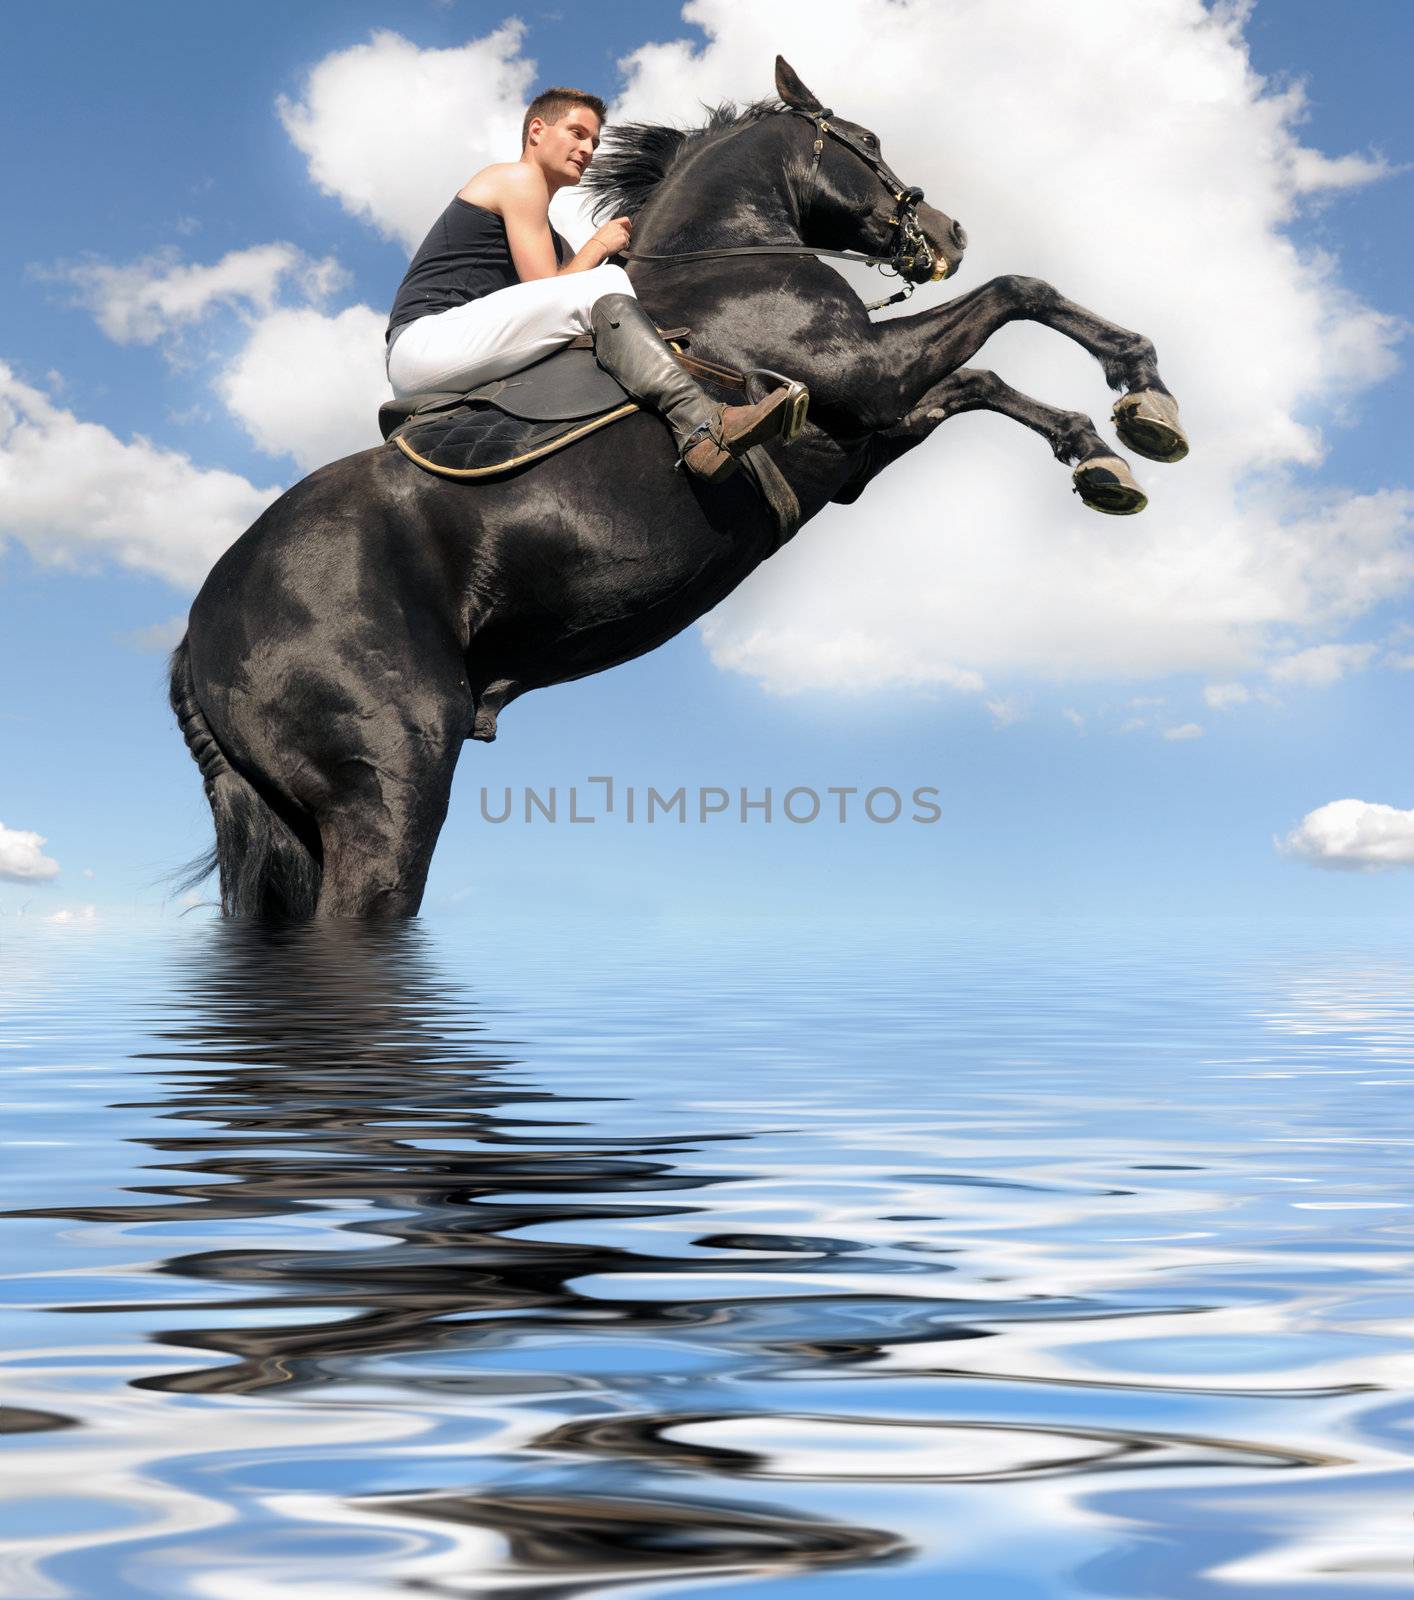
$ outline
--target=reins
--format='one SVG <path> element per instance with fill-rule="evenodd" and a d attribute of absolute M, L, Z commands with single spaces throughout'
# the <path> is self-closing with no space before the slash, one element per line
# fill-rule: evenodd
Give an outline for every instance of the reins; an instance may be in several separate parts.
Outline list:
<path fill-rule="evenodd" d="M 825 249 L 803 245 L 758 245 L 669 253 L 624 252 L 624 258 L 633 263 L 664 264 L 744 256 L 795 255 L 847 260 L 900 275 L 913 270 L 924 255 L 936 281 L 945 274 L 936 268 L 937 257 L 922 233 L 916 217 L 916 206 L 924 198 L 922 189 L 902 186 L 883 161 L 830 123 L 834 111 L 823 109 L 813 112 L 786 105 L 779 110 L 809 118 L 816 130 L 808 182 L 801 204 L 802 225 L 808 216 L 819 181 L 819 169 L 826 136 L 832 137 L 856 154 L 888 187 L 899 209 L 891 224 L 899 230 L 900 248 L 891 256 L 874 256 L 854 251 Z M 917 285 L 910 278 L 899 292 L 865 305 L 865 311 L 874 311 L 902 301 L 912 295 Z"/>

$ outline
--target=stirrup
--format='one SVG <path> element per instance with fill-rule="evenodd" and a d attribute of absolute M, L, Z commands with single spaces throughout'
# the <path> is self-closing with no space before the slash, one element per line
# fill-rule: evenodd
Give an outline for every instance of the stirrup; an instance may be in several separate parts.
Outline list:
<path fill-rule="evenodd" d="M 779 439 L 782 444 L 789 445 L 798 438 L 805 424 L 809 400 L 808 389 L 804 383 L 767 368 L 750 368 L 743 373 L 747 397 L 751 403 L 756 403 L 776 389 L 784 388 L 788 391 L 789 399 L 783 417 Z"/>

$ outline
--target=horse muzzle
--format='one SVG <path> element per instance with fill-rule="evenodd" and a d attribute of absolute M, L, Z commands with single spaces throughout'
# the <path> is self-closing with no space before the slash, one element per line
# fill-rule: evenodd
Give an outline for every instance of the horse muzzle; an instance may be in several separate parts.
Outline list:
<path fill-rule="evenodd" d="M 915 252 L 918 257 L 914 271 L 905 271 L 904 275 L 916 282 L 937 281 L 953 276 L 960 265 L 967 243 L 967 237 L 961 225 L 934 207 L 920 203 L 913 214 L 915 229 L 922 242 L 927 259 L 926 270 L 920 270 L 924 267 L 923 252 Z"/>

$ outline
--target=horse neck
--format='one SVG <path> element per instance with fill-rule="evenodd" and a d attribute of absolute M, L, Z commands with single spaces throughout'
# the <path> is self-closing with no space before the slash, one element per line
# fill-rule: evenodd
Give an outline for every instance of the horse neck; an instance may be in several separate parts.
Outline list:
<path fill-rule="evenodd" d="M 798 190 L 792 181 L 786 117 L 764 119 L 690 154 L 678 164 L 644 206 L 634 226 L 633 251 L 647 254 L 768 244 L 802 244 Z M 649 269 L 636 283 L 654 316 L 664 325 L 683 323 L 708 334 L 706 354 L 729 365 L 750 366 L 770 340 L 752 325 L 758 310 L 729 316 L 728 336 L 719 344 L 711 336 L 716 310 L 735 301 L 740 263 L 718 260 Z M 866 465 L 866 440 L 811 439 L 807 437 L 776 457 L 778 466 L 799 497 L 806 521 Z M 838 292 L 839 277 L 818 263 L 807 263 L 826 277 L 825 292 Z M 792 277 L 797 284 L 807 273 L 806 257 Z"/>
<path fill-rule="evenodd" d="M 786 143 L 777 118 L 766 118 L 708 141 L 681 160 L 651 197 L 635 230 L 635 246 L 650 253 L 762 244 L 799 244 L 802 238 L 797 197 L 787 175 Z"/>

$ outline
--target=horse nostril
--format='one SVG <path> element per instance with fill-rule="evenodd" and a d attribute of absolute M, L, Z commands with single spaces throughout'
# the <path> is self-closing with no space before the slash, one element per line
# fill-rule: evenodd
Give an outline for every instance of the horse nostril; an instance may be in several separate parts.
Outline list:
<path fill-rule="evenodd" d="M 953 221 L 951 227 L 951 239 L 958 250 L 965 250 L 967 242 L 966 232 L 958 222 Z"/>

